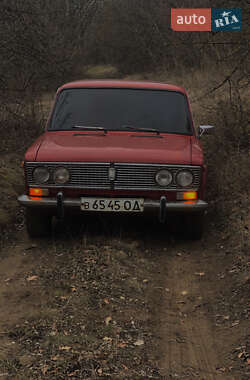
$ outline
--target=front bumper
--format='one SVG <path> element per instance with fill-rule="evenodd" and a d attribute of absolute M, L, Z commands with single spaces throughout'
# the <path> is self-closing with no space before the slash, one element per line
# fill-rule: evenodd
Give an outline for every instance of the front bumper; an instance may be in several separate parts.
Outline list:
<path fill-rule="evenodd" d="M 160 215 L 164 216 L 165 212 L 201 212 L 207 209 L 208 205 L 205 201 L 201 200 L 191 201 L 175 201 L 167 202 L 166 197 L 162 197 L 158 200 L 144 199 L 144 211 L 160 211 Z M 58 196 L 57 197 L 36 198 L 25 195 L 18 196 L 19 203 L 24 206 L 27 207 L 50 209 L 57 211 L 64 210 L 77 209 L 81 212 L 80 206 L 81 206 L 81 198 L 65 198 Z"/>

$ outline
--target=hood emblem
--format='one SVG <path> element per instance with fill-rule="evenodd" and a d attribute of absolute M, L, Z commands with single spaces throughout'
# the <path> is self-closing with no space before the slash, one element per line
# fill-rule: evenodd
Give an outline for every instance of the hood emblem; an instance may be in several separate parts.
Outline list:
<path fill-rule="evenodd" d="M 110 167 L 108 171 L 109 180 L 112 181 L 114 181 L 116 176 L 116 169 L 114 167 Z"/>

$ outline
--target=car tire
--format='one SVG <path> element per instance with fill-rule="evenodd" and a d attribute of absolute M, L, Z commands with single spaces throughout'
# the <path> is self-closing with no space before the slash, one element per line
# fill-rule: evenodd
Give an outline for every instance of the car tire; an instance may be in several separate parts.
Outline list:
<path fill-rule="evenodd" d="M 26 226 L 28 234 L 31 238 L 47 237 L 51 235 L 51 228 L 52 216 L 51 216 L 47 214 L 42 214 L 37 210 L 35 210 L 27 208 L 26 211 Z"/>
<path fill-rule="evenodd" d="M 199 240 L 202 238 L 204 229 L 204 212 L 198 212 L 200 213 L 196 213 L 185 215 L 185 232 L 187 236 L 188 239 L 193 240 Z"/>

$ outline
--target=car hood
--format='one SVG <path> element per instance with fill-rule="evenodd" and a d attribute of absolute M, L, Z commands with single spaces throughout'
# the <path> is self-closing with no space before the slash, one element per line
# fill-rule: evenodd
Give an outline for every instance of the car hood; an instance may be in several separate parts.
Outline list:
<path fill-rule="evenodd" d="M 43 137 L 42 141 L 37 148 L 36 160 L 46 162 L 46 161 L 79 162 L 130 162 L 141 163 L 145 162 L 150 163 L 191 164 L 191 140 L 190 136 L 182 135 L 166 134 L 156 135 L 151 133 L 110 132 L 105 133 L 99 132 L 70 132 L 66 131 L 62 132 L 46 132 Z"/>

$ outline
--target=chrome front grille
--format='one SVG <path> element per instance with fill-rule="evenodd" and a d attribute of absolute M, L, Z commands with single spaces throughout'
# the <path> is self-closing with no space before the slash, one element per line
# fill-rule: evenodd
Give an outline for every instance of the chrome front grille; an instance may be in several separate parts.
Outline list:
<path fill-rule="evenodd" d="M 69 188 L 75 188 L 98 189 L 110 189 L 110 182 L 108 176 L 109 163 L 81 163 L 51 162 L 47 162 L 31 163 L 29 162 L 25 165 L 26 169 L 28 184 L 32 186 L 39 186 L 39 184 L 34 182 L 33 178 L 32 173 L 35 167 L 40 166 L 46 166 L 50 172 L 50 178 L 48 184 L 46 184 L 46 187 L 61 187 L 62 185 L 56 185 L 53 180 L 53 172 L 56 168 L 60 167 L 64 167 L 68 169 L 70 173 L 70 181 L 63 186 Z"/>
<path fill-rule="evenodd" d="M 192 185 L 192 189 L 198 189 L 200 182 L 201 169 L 200 167 L 176 165 L 177 166 L 171 165 L 145 164 L 126 164 L 120 163 L 114 165 L 117 170 L 117 175 L 115 185 L 115 189 L 132 189 L 147 190 L 151 189 L 158 190 L 166 189 L 171 190 L 175 190 L 179 187 L 174 180 L 170 185 L 165 188 L 158 185 L 155 181 L 155 175 L 157 171 L 164 168 L 170 170 L 172 174 L 174 179 L 177 172 L 185 168 L 187 168 L 191 170 L 194 176 L 194 181 Z"/>
<path fill-rule="evenodd" d="M 181 165 L 153 164 L 149 164 L 111 163 L 95 163 L 75 162 L 71 163 L 67 162 L 26 162 L 25 166 L 27 175 L 28 184 L 31 186 L 39 186 L 39 184 L 34 182 L 32 173 L 35 167 L 40 166 L 46 166 L 51 173 L 49 182 L 43 186 L 50 187 L 60 187 L 82 189 L 106 189 L 129 190 L 171 190 L 173 191 L 178 189 L 187 190 L 189 189 L 198 190 L 201 180 L 201 166 Z M 191 170 L 194 176 L 194 181 L 190 188 L 186 189 L 181 188 L 175 181 L 176 173 L 183 169 L 187 169 Z M 159 186 L 155 181 L 155 175 L 159 169 L 167 169 L 171 171 L 174 179 L 172 183 L 165 188 Z M 64 167 L 68 169 L 70 173 L 70 181 L 62 186 L 63 185 L 56 185 L 53 181 L 53 171 L 59 167 Z M 115 168 L 115 180 L 109 180 L 109 168 Z"/>

